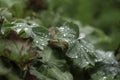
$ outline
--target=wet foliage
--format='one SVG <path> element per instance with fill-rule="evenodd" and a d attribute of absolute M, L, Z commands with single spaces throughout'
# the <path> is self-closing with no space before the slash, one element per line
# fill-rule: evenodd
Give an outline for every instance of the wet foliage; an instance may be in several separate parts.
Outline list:
<path fill-rule="evenodd" d="M 50 0 L 0 0 L 0 80 L 120 80 L 120 47 L 117 48 L 110 51 L 103 47 L 103 42 L 106 47 L 106 44 L 111 44 L 112 39 L 111 37 L 106 35 L 103 31 L 97 28 L 88 25 L 84 25 L 79 21 L 66 17 L 67 11 L 64 16 L 62 12 L 68 8 L 66 5 L 71 5 L 71 2 L 66 0 L 60 1 L 62 0 L 58 0 L 58 3 L 54 0 L 48 1 Z M 64 6 L 63 3 L 67 3 Z M 65 7 L 64 9 L 62 8 Z M 97 13 L 96 16 L 98 15 Z"/>

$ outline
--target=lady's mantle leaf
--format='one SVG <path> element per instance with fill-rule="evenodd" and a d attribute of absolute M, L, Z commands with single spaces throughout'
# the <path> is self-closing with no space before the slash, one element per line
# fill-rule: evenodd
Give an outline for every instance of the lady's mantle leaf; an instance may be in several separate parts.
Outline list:
<path fill-rule="evenodd" d="M 34 38 L 34 42 L 35 46 L 36 46 L 40 49 L 43 50 L 45 46 L 47 46 L 50 35 L 49 37 L 49 33 L 47 29 L 43 27 L 36 27 L 32 29 L 33 33 L 34 33 L 34 37 L 32 38 Z"/>
<path fill-rule="evenodd" d="M 88 68 L 91 66 L 94 66 L 95 54 L 95 52 L 93 46 L 85 41 L 85 40 L 80 39 L 76 41 L 72 44 L 70 46 L 68 50 L 66 55 L 73 61 L 73 65 L 76 67 L 81 68 L 79 69 Z"/>
<path fill-rule="evenodd" d="M 75 41 L 79 36 L 79 29 L 78 25 L 72 22 L 68 22 L 66 23 L 62 26 L 56 29 L 58 30 L 58 31 L 56 35 L 57 35 L 57 38 L 61 39 L 69 43 L 71 43 Z"/>
<path fill-rule="evenodd" d="M 93 68 L 90 73 L 91 73 L 91 77 L 92 79 L 90 80 L 119 80 L 120 78 L 120 66 L 115 64 L 114 65 L 110 64 L 106 64 L 98 63 L 97 62 L 96 67 Z"/>

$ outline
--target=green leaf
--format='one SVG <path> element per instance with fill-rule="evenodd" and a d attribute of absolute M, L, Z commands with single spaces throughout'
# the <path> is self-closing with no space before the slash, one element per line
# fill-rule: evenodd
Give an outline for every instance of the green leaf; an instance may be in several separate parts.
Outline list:
<path fill-rule="evenodd" d="M 120 74 L 120 67 L 117 63 L 117 65 L 114 64 L 114 65 L 109 64 L 97 63 L 95 69 L 94 67 L 91 71 L 91 77 L 92 79 L 90 80 L 120 80 L 118 78 Z"/>
<path fill-rule="evenodd" d="M 14 20 L 14 21 L 9 23 L 5 22 L 2 27 L 1 30 L 3 35 L 9 34 L 9 31 L 14 30 L 12 31 L 16 31 L 16 32 L 20 37 L 24 38 L 33 37 L 32 27 L 33 28 L 34 27 L 38 27 L 38 24 L 37 24 L 33 21 L 21 19 L 16 19 L 18 20 Z"/>
<path fill-rule="evenodd" d="M 24 62 L 25 63 L 32 59 L 36 57 L 36 54 L 34 50 L 32 52 L 31 48 L 32 49 L 30 44 L 29 44 L 25 42 L 15 41 L 7 40 L 3 39 L 5 40 L 0 40 L 0 45 L 1 43 L 0 48 L 0 56 L 3 56 L 9 59 L 10 60 L 15 62 L 19 67 L 23 69 L 23 67 L 25 66 Z"/>
<path fill-rule="evenodd" d="M 69 43 L 71 43 L 75 41 L 77 38 L 78 40 L 79 34 L 79 26 L 73 22 L 71 21 L 69 21 L 67 22 L 63 25 L 56 29 L 58 29 L 57 35 L 56 33 L 58 39 L 60 39 Z"/>
<path fill-rule="evenodd" d="M 78 39 L 80 40 L 76 40 L 73 44 L 70 45 L 68 50 L 66 54 L 72 61 L 74 63 L 72 63 L 74 67 L 78 67 L 80 70 L 86 68 L 88 68 L 92 66 L 95 66 L 95 58 L 96 56 L 94 48 L 91 44 L 86 42 L 86 41 L 82 39 Z"/>
<path fill-rule="evenodd" d="M 52 65 L 56 66 L 60 68 L 64 68 L 65 65 L 67 65 L 67 63 L 65 59 L 62 57 L 65 57 L 61 55 L 63 55 L 63 53 L 56 51 L 55 51 L 48 47 L 46 47 L 43 52 L 42 54 L 43 58 L 41 61 L 46 64 L 48 65 Z"/>
<path fill-rule="evenodd" d="M 36 68 L 40 74 L 44 75 L 44 78 L 42 79 L 51 78 L 49 79 L 60 80 L 73 80 L 73 77 L 69 71 L 69 68 L 66 66 L 68 66 L 66 60 L 65 60 L 63 55 L 62 57 L 63 54 L 62 53 L 48 47 L 46 47 L 43 52 L 42 55 L 43 59 L 42 57 L 42 60 L 39 61 L 43 63 L 40 65 L 41 64 L 36 64 L 38 65 L 34 67 L 38 67 Z"/>
<path fill-rule="evenodd" d="M 73 80 L 73 78 L 71 74 L 67 71 L 62 71 L 58 68 L 54 66 L 52 66 L 42 65 L 39 70 L 40 70 L 41 73 L 51 78 L 51 79 L 58 80 Z"/>
<path fill-rule="evenodd" d="M 95 61 L 98 62 L 102 62 L 106 64 L 118 64 L 118 63 L 115 59 L 115 57 L 113 53 L 113 52 L 108 51 L 110 52 L 106 52 L 102 50 L 96 50 L 96 57 L 97 57 Z"/>
<path fill-rule="evenodd" d="M 48 77 L 39 72 L 38 73 L 38 69 L 37 71 L 34 67 L 31 67 L 30 70 L 30 74 L 34 76 L 39 80 L 53 80 Z"/>
<path fill-rule="evenodd" d="M 34 34 L 34 38 L 33 36 L 34 40 L 34 45 L 38 47 L 39 49 L 43 50 L 45 46 L 47 46 L 50 35 L 49 37 L 49 33 L 47 29 L 43 27 L 36 27 L 32 29 L 32 30 Z"/>
<path fill-rule="evenodd" d="M 105 76 L 104 72 L 100 72 L 102 71 L 98 72 L 92 75 L 92 79 L 90 80 L 113 80 L 111 76 L 112 75 L 106 76 Z"/>

